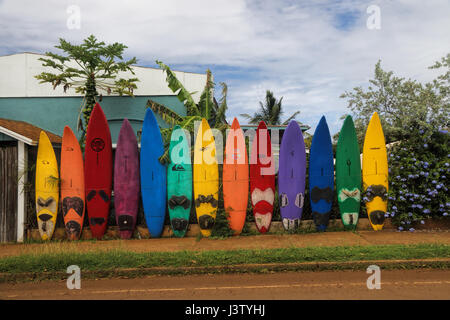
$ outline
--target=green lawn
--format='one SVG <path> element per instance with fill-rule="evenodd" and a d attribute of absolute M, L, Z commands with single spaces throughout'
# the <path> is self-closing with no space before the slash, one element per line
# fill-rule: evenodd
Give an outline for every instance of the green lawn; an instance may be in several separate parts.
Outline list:
<path fill-rule="evenodd" d="M 388 245 L 366 246 L 324 247 L 292 248 L 253 250 L 207 251 L 150 252 L 146 253 L 131 252 L 119 249 L 104 251 L 80 253 L 76 252 L 67 252 L 32 254 L 6 257 L 0 259 L 0 272 L 4 273 L 41 272 L 65 272 L 68 265 L 78 265 L 82 271 L 100 271 L 115 270 L 125 268 L 178 267 L 190 267 L 195 266 L 199 267 L 239 265 L 248 264 L 318 262 L 341 262 L 365 260 L 425 259 L 430 258 L 450 258 L 450 246 L 441 244 L 419 244 L 415 245 Z"/>

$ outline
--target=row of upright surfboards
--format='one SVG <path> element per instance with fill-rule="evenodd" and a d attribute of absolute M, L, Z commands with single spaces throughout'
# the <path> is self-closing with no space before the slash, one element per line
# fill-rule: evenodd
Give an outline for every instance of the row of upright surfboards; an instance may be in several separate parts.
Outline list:
<path fill-rule="evenodd" d="M 219 167 L 216 158 L 216 146 L 212 132 L 207 121 L 203 119 L 197 131 L 192 164 L 191 157 L 190 140 L 178 125 L 173 130 L 169 149 L 170 163 L 166 166 L 159 161 L 164 149 L 159 127 L 152 111 L 147 109 L 142 129 L 140 153 L 135 134 L 128 120 L 124 120 L 119 134 L 113 167 L 111 136 L 106 118 L 99 104 L 95 104 L 87 129 L 84 158 L 79 144 L 73 132 L 67 125 L 64 129 L 61 151 L 60 180 L 55 154 L 47 135 L 41 131 L 36 166 L 36 206 L 39 231 L 43 240 L 51 239 L 55 227 L 58 207 L 60 201 L 67 235 L 70 240 L 80 239 L 86 208 L 92 237 L 99 239 L 105 234 L 110 209 L 111 195 L 113 189 L 116 220 L 121 238 L 131 238 L 135 228 L 141 194 L 146 223 L 151 237 L 161 237 L 167 207 L 173 234 L 178 237 L 183 237 L 187 231 L 191 207 L 194 206 L 199 227 L 203 236 L 210 236 L 214 225 L 218 207 L 219 185 Z M 343 224 L 347 227 L 356 227 L 360 211 L 361 191 L 365 191 L 369 200 L 366 204 L 369 220 L 375 230 L 382 230 L 387 205 L 388 171 L 384 137 L 379 118 L 375 112 L 368 126 L 364 143 L 362 172 L 363 188 L 361 188 L 361 171 L 360 152 L 353 122 L 350 116 L 346 118 L 339 135 L 336 154 L 336 166 L 334 166 L 331 138 L 325 117 L 321 118 L 314 134 L 310 151 L 309 170 L 309 182 L 310 200 L 314 221 L 318 230 L 324 231 L 327 227 L 334 196 L 334 184 L 336 179 L 336 192 Z M 252 142 L 249 160 L 243 132 L 235 118 L 226 139 L 222 178 L 224 207 L 231 228 L 237 235 L 241 232 L 245 223 L 248 202 L 250 198 L 257 229 L 262 233 L 267 232 L 271 226 L 276 190 L 276 177 L 270 137 L 265 122 L 260 122 Z M 280 147 L 278 181 L 279 206 L 283 225 L 287 231 L 299 227 L 304 205 L 307 167 L 305 147 L 302 132 L 296 121 L 291 121 L 285 130 Z"/>

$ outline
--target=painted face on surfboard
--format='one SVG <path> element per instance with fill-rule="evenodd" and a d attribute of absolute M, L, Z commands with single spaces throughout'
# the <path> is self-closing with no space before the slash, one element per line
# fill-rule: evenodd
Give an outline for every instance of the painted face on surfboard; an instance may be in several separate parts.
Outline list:
<path fill-rule="evenodd" d="M 38 196 L 36 203 L 36 209 L 38 213 L 37 215 L 38 223 L 38 228 L 42 239 L 47 240 L 51 238 L 55 227 L 55 223 L 53 219 L 57 212 L 57 203 L 56 199 L 52 196 L 45 198 Z"/>
<path fill-rule="evenodd" d="M 359 146 L 353 121 L 351 116 L 347 116 L 340 131 L 336 151 L 336 186 L 337 198 L 341 217 L 344 227 L 351 229 L 356 228 L 359 216 L 361 195 L 361 163 Z"/>
<path fill-rule="evenodd" d="M 373 229 L 377 231 L 382 229 L 384 225 L 387 208 L 388 193 L 386 187 L 383 185 L 372 185 L 366 188 L 364 199 L 366 201 L 366 207 L 368 207 L 368 217 Z M 370 203 L 369 206 L 367 204 Z"/>
<path fill-rule="evenodd" d="M 55 227 L 58 207 L 59 193 L 59 177 L 58 166 L 52 144 L 44 131 L 41 131 L 39 139 L 36 163 L 35 197 L 36 213 L 37 217 L 38 227 L 42 240 L 48 240 L 52 237 Z"/>
<path fill-rule="evenodd" d="M 316 128 L 311 142 L 309 164 L 309 179 L 310 203 L 314 222 L 318 231 L 325 231 L 328 225 L 334 197 L 334 161 L 331 137 L 325 116 L 322 116 Z"/>
<path fill-rule="evenodd" d="M 164 153 L 164 147 L 159 126 L 152 110 L 147 108 L 142 129 L 141 141 L 140 164 L 140 175 L 141 191 L 144 211 L 147 227 L 152 238 L 159 238 L 163 232 L 165 216 L 167 205 L 167 170 L 166 166 L 160 163 L 159 159 Z"/>
<path fill-rule="evenodd" d="M 259 232 L 263 233 L 267 232 L 270 228 L 273 212 L 273 205 L 275 194 L 275 167 L 272 152 L 270 137 L 266 124 L 262 121 L 258 125 L 255 136 L 252 143 L 249 171 L 250 179 L 250 189 L 253 212 L 255 219 L 255 224 Z"/>
<path fill-rule="evenodd" d="M 78 140 L 69 126 L 65 126 L 63 134 L 61 152 L 61 207 L 66 231 L 66 235 L 69 240 L 78 240 L 81 236 L 85 212 L 85 189 L 84 172 L 83 157 Z"/>
<path fill-rule="evenodd" d="M 139 203 L 140 182 L 139 163 L 139 154 L 137 141 L 135 133 L 128 119 L 124 119 L 118 137 L 114 165 L 114 202 L 116 221 L 119 228 L 119 234 L 122 239 L 128 239 L 132 237 L 135 228 Z"/>
<path fill-rule="evenodd" d="M 375 111 L 368 125 L 364 141 L 363 152 L 363 166 L 362 170 L 363 182 L 363 186 L 365 191 L 364 198 L 369 220 L 374 230 L 382 230 L 384 224 L 387 207 L 388 175 L 388 169 L 387 154 L 384 135 L 379 116 Z"/>
<path fill-rule="evenodd" d="M 65 226 L 66 234 L 70 240 L 76 240 L 80 238 L 81 232 L 81 226 L 80 222 L 84 216 L 84 201 L 79 197 L 65 197 L 62 201 L 62 211 L 65 222 L 66 220 Z"/>
<path fill-rule="evenodd" d="M 304 197 L 306 177 L 306 154 L 302 131 L 296 121 L 292 120 L 284 132 L 280 147 L 278 182 L 278 186 L 280 210 L 283 226 L 287 230 L 292 230 L 299 227 L 304 205 Z"/>
<path fill-rule="evenodd" d="M 260 190 L 259 188 L 255 187 L 251 195 L 251 199 L 254 210 L 254 216 L 256 225 L 258 229 L 262 234 L 268 231 L 270 227 L 272 216 L 273 207 L 274 199 L 274 193 L 271 187 L 264 190 Z"/>
<path fill-rule="evenodd" d="M 219 187 L 219 176 L 218 165 L 216 157 L 216 147 L 213 133 L 209 126 L 207 120 L 203 118 L 201 124 L 198 129 L 195 142 L 194 153 L 193 176 L 194 198 L 193 202 L 195 206 L 197 219 L 202 235 L 208 238 L 211 234 L 212 228 L 214 225 L 217 212 Z"/>

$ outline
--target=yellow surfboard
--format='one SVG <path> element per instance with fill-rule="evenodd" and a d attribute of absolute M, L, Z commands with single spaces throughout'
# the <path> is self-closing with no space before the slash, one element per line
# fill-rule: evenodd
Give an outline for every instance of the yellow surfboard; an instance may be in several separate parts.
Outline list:
<path fill-rule="evenodd" d="M 366 207 L 369 220 L 374 230 L 382 230 L 384 224 L 385 216 L 387 209 L 388 175 L 388 166 L 385 140 L 379 116 L 375 111 L 369 123 L 365 137 L 363 151 L 363 160 L 362 164 L 363 186 L 367 198 Z"/>
<path fill-rule="evenodd" d="M 35 195 L 38 227 L 42 240 L 47 240 L 51 239 L 55 228 L 58 209 L 59 191 L 59 179 L 58 166 L 53 148 L 49 139 L 45 132 L 41 131 L 39 140 L 36 164 Z"/>
<path fill-rule="evenodd" d="M 218 203 L 219 179 L 218 164 L 216 158 L 216 149 L 214 137 L 206 119 L 203 118 L 201 124 L 198 129 L 195 143 L 193 173 L 194 201 L 197 218 L 202 235 L 206 237 L 210 236 L 216 217 Z"/>

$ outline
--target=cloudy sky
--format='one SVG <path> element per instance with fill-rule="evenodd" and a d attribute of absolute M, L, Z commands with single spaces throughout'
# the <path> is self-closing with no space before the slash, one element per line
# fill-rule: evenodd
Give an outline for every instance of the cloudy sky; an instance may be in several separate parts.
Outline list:
<path fill-rule="evenodd" d="M 139 65 L 156 67 L 155 60 L 161 60 L 176 70 L 202 72 L 210 68 L 217 84 L 224 82 L 228 84 L 229 120 L 238 115 L 242 113 L 253 113 L 264 98 L 266 89 L 272 90 L 277 98 L 282 96 L 286 117 L 294 111 L 301 110 L 298 120 L 311 126 L 311 134 L 321 116 L 326 115 L 332 134 L 340 130 L 341 123 L 340 116 L 348 112 L 346 101 L 339 98 L 340 94 L 357 86 L 366 86 L 373 73 L 375 63 L 380 59 L 384 68 L 404 77 L 426 82 L 437 76 L 436 71 L 426 69 L 450 51 L 450 0 L 430 0 L 368 1 L 356 0 L 342 1 L 320 0 L 313 1 L 201 0 L 102 1 L 66 0 L 31 1 L 11 0 L 0 0 L 0 55 L 28 51 L 40 53 L 52 50 L 59 37 L 77 43 L 91 34 L 108 43 L 119 42 L 127 44 L 126 58 L 137 56 Z M 69 28 L 71 21 L 71 5 L 80 10 L 80 29 Z M 380 20 L 375 20 L 374 11 L 368 9 L 371 5 L 379 8 Z M 368 19 L 371 26 L 379 22 L 379 29 L 367 28 Z"/>

